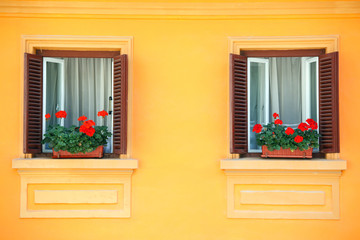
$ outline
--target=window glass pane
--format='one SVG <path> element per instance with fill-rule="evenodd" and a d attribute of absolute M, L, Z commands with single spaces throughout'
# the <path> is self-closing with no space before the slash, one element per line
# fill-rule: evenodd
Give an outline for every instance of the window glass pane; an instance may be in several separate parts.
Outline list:
<path fill-rule="evenodd" d="M 317 79 L 317 66 L 316 62 L 311 62 L 310 65 L 310 91 L 311 95 L 310 99 L 310 109 L 311 107 L 310 114 L 310 118 L 315 119 L 313 120 L 318 121 L 317 116 L 317 98 L 318 93 L 317 84 L 318 80 Z"/>
<path fill-rule="evenodd" d="M 62 61 L 57 62 L 55 58 L 55 60 L 44 61 L 45 66 L 44 67 L 45 70 L 44 75 L 44 92 L 43 90 L 44 96 L 43 95 L 45 104 L 44 108 L 45 114 L 49 113 L 52 117 L 45 121 L 44 126 L 43 132 L 45 133 L 49 125 L 61 124 L 61 120 L 55 117 L 55 113 L 63 108 L 62 103 L 62 99 L 58 89 L 61 89 L 62 82 L 63 66 Z M 51 152 L 52 149 L 45 143 L 43 150 L 45 152 Z"/>
<path fill-rule="evenodd" d="M 266 88 L 266 63 L 262 62 L 250 62 L 250 84 L 249 82 L 250 88 L 250 107 L 249 111 L 250 117 L 250 127 L 249 131 L 250 137 L 250 141 L 249 143 L 250 149 L 260 149 L 256 143 L 256 138 L 255 134 L 252 130 L 255 124 L 259 123 L 264 124 L 266 121 L 266 110 L 267 106 L 266 105 L 267 101 L 266 96 L 266 91 L 268 91 Z"/>
<path fill-rule="evenodd" d="M 46 108 L 46 113 L 49 113 L 52 117 L 47 121 L 46 122 L 46 127 L 50 126 L 48 125 L 60 124 L 60 120 L 59 122 L 55 117 L 55 113 L 60 110 L 61 104 L 61 100 L 60 95 L 58 89 L 62 88 L 61 87 L 61 70 L 62 72 L 61 66 L 59 63 L 51 62 L 46 62 L 46 74 L 45 78 L 46 84 L 46 88 L 44 92 L 45 93 L 46 103 L 45 110 Z"/>

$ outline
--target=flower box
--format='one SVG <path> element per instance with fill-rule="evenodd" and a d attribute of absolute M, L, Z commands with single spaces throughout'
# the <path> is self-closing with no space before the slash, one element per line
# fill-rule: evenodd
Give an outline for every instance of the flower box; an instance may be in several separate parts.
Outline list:
<path fill-rule="evenodd" d="M 261 157 L 268 158 L 312 158 L 312 154 L 313 148 L 310 148 L 302 151 L 298 149 L 293 150 L 293 151 L 290 149 L 286 149 L 280 148 L 280 150 L 276 150 L 270 151 L 268 150 L 267 146 L 263 145 L 262 148 L 262 153 Z"/>
<path fill-rule="evenodd" d="M 258 146 L 262 146 L 262 153 L 261 157 L 268 158 L 312 158 L 312 150 L 319 147 L 319 137 L 321 137 L 317 130 L 318 126 L 317 122 L 310 118 L 305 121 L 307 122 L 301 122 L 296 129 L 284 126 L 282 120 L 279 119 L 279 114 L 273 113 L 274 121 L 270 123 L 262 125 L 260 124 L 255 124 L 252 131 L 256 133 L 256 141 Z"/>
<path fill-rule="evenodd" d="M 67 151 L 60 150 L 58 151 L 54 151 L 53 149 L 53 153 L 52 158 L 102 158 L 103 156 L 104 151 L 104 147 L 102 145 L 100 146 L 99 146 L 94 150 L 91 152 L 81 153 L 83 152 L 75 153 L 71 153 Z"/>
<path fill-rule="evenodd" d="M 80 126 L 73 125 L 69 127 L 60 126 L 59 124 L 53 125 L 49 125 L 44 136 L 42 143 L 53 149 L 53 154 L 52 158 L 102 158 L 104 154 L 104 145 L 106 145 L 108 140 L 112 134 L 108 129 L 107 126 L 95 126 L 95 122 L 92 120 L 87 120 L 87 116 L 80 116 L 78 119 Z M 67 118 L 67 112 L 62 110 L 55 113 L 56 118 Z M 105 118 L 109 114 L 104 110 L 98 112 L 98 116 Z M 51 114 L 46 114 L 45 117 L 46 121 L 51 118 Z M 87 151 L 94 149 L 93 151 L 89 152 Z"/>

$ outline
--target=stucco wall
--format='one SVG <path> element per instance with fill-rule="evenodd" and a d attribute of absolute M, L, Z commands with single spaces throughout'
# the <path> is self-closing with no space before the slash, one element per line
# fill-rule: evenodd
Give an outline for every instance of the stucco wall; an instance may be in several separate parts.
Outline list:
<path fill-rule="evenodd" d="M 232 20 L 148 19 L 32 18 L 0 17 L 0 70 L 1 74 L 0 103 L 1 114 L 0 123 L 0 227 L 0 239 L 51 239 L 55 240 L 76 239 L 221 239 L 310 239 L 359 239 L 360 193 L 360 164 L 358 154 L 359 118 L 360 63 L 358 57 L 360 50 L 360 19 L 356 17 L 297 17 L 284 18 L 260 18 Z M 340 198 L 341 220 L 270 220 L 228 219 L 226 215 L 226 179 L 219 166 L 219 161 L 228 156 L 228 128 L 227 104 L 228 92 L 228 36 L 278 36 L 331 35 L 340 35 L 340 116 L 341 158 L 348 161 L 348 168 L 341 178 Z M 21 37 L 25 35 L 81 35 L 104 36 L 134 36 L 133 120 L 132 157 L 139 160 L 139 166 L 132 178 L 132 217 L 128 219 L 19 219 L 19 175 L 11 166 L 11 160 L 20 156 L 20 103 L 22 96 L 19 89 L 22 79 L 20 75 L 21 61 Z"/>

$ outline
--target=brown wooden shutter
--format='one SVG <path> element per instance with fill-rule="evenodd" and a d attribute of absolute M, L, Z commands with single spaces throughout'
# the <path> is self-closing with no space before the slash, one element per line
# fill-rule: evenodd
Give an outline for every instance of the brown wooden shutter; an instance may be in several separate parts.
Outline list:
<path fill-rule="evenodd" d="M 230 95 L 231 123 L 232 127 L 231 136 L 231 150 L 230 148 L 231 153 L 236 153 L 240 154 L 247 153 L 248 149 L 248 135 L 247 102 L 247 57 L 239 55 L 231 54 L 230 57 Z"/>
<path fill-rule="evenodd" d="M 319 131 L 321 135 L 320 142 L 320 151 L 324 153 L 339 153 L 340 149 L 339 138 L 339 98 L 338 75 L 338 52 L 334 52 L 319 56 Z"/>
<path fill-rule="evenodd" d="M 127 150 L 127 93 L 128 89 L 127 88 L 128 76 L 127 71 L 128 67 L 127 60 L 127 55 L 121 55 L 114 57 L 114 103 L 113 128 L 113 152 L 117 154 L 126 154 Z"/>
<path fill-rule="evenodd" d="M 25 53 L 24 60 L 25 60 L 24 77 L 24 136 L 23 153 L 41 153 L 42 147 L 41 141 L 42 139 L 42 89 L 43 61 L 42 56 L 33 55 L 31 54 Z"/>

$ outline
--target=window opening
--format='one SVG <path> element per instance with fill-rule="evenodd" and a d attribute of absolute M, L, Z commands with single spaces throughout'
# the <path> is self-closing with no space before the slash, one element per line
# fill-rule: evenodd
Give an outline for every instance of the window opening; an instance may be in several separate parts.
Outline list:
<path fill-rule="evenodd" d="M 254 125 L 258 123 L 262 124 L 266 124 L 272 121 L 274 112 L 279 113 L 285 125 L 295 129 L 302 122 L 309 118 L 318 121 L 319 117 L 318 86 L 318 57 L 284 57 L 254 58 L 248 57 L 248 94 L 249 98 L 248 105 L 248 152 L 261 152 L 261 148 L 256 144 L 256 135 L 252 130 Z M 314 149 L 315 153 L 319 149 Z"/>
<path fill-rule="evenodd" d="M 113 95 L 113 58 L 54 58 L 44 57 L 43 78 L 43 116 L 48 113 L 52 116 L 49 121 L 43 120 L 43 134 L 50 125 L 58 124 L 62 126 L 69 127 L 73 125 L 80 126 L 80 122 L 76 119 L 83 115 L 92 120 L 98 125 L 106 125 L 112 133 L 113 113 L 104 119 L 97 116 L 97 111 L 105 110 L 111 113 L 113 108 L 111 99 Z M 54 114 L 60 110 L 64 110 L 68 113 L 66 119 L 57 119 Z M 104 148 L 105 153 L 112 153 L 112 136 Z M 52 150 L 48 146 L 42 145 L 43 152 L 51 152 Z"/>

